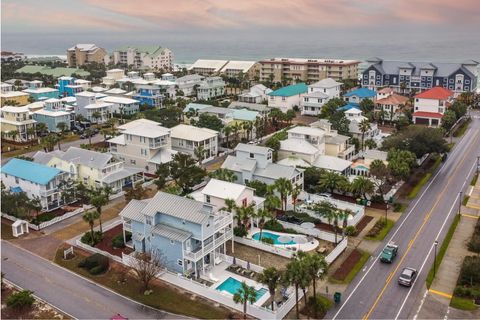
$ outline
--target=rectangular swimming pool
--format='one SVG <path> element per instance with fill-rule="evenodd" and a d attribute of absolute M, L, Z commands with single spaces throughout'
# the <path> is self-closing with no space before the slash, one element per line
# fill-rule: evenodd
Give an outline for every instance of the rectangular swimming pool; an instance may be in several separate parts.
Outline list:
<path fill-rule="evenodd" d="M 216 290 L 221 291 L 226 291 L 233 295 L 241 288 L 241 282 L 234 278 L 230 277 L 229 277 L 221 284 L 216 288 Z M 264 288 L 260 288 L 262 289 L 256 290 L 256 301 L 258 301 L 268 290 Z"/>

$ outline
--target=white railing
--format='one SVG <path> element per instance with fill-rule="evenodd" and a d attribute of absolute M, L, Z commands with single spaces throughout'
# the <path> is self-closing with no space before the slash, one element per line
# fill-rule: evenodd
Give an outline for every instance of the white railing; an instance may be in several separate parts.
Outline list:
<path fill-rule="evenodd" d="M 224 293 L 185 277 L 181 274 L 177 274 L 169 271 L 165 271 L 160 274 L 158 278 L 178 287 L 182 288 L 199 295 L 205 298 L 221 304 L 243 313 L 243 304 L 236 304 L 233 300 L 232 295 Z M 293 290 L 290 290 L 290 294 L 286 302 L 277 307 L 274 311 L 260 306 L 248 304 L 247 308 L 247 312 L 249 315 L 259 319 L 270 319 L 279 320 L 284 318 L 295 305 L 295 294 Z M 129 266 L 135 258 L 130 255 L 122 254 L 122 260 L 125 265 Z M 303 298 L 303 293 L 300 289 L 299 294 L 299 301 Z M 251 268 L 254 266 L 252 263 Z"/>
<path fill-rule="evenodd" d="M 341 241 L 337 244 L 337 245 L 325 258 L 326 262 L 329 264 L 331 264 L 347 247 L 348 242 L 348 238 L 346 237 Z"/>
<path fill-rule="evenodd" d="M 33 224 L 29 222 L 28 224 L 31 229 L 39 231 L 40 230 L 54 224 L 74 216 L 92 208 L 94 207 L 90 205 L 85 205 L 81 208 L 79 208 L 75 210 L 64 214 L 64 215 L 56 217 L 48 221 L 43 222 L 38 225 Z M 13 216 L 3 213 L 2 212 L 2 217 L 14 222 L 20 219 Z"/>
<path fill-rule="evenodd" d="M 300 233 L 301 233 L 315 237 L 320 239 L 323 240 L 331 242 L 335 242 L 335 234 L 330 232 L 325 231 L 314 228 L 309 229 L 301 227 L 300 225 L 295 224 L 279 220 L 277 221 L 285 228 L 290 228 Z M 341 235 L 337 234 L 337 240 Z"/>
<path fill-rule="evenodd" d="M 228 225 L 233 223 L 233 218 L 229 215 L 230 216 L 225 216 L 225 217 L 217 221 L 216 220 L 214 224 L 215 228 L 215 231 L 219 231 L 217 230 L 220 229 Z"/>
<path fill-rule="evenodd" d="M 123 263 L 122 258 L 118 256 L 113 255 L 107 252 L 90 246 L 84 243 L 82 243 L 78 238 L 75 245 L 87 251 L 92 253 L 96 253 L 101 254 L 117 262 L 122 263 Z"/>
<path fill-rule="evenodd" d="M 203 252 L 201 247 L 197 251 L 193 252 L 189 252 L 185 251 L 184 253 L 187 258 L 195 260 L 195 261 L 217 248 L 218 246 L 223 245 L 224 242 L 232 238 L 233 232 L 231 230 L 216 238 L 215 238 L 214 242 L 213 240 L 204 246 L 203 250 Z"/>
<path fill-rule="evenodd" d="M 220 253 L 216 253 L 216 256 L 220 257 L 222 260 L 230 264 L 235 264 L 242 267 L 246 269 L 249 269 L 258 273 L 262 273 L 264 269 L 264 268 L 258 265 L 250 263 L 241 259 L 235 257 Z"/>
<path fill-rule="evenodd" d="M 256 248 L 260 250 L 268 252 L 282 256 L 288 258 L 292 258 L 295 252 L 290 250 L 285 249 L 280 247 L 254 240 L 235 236 L 234 239 L 235 242 Z"/>

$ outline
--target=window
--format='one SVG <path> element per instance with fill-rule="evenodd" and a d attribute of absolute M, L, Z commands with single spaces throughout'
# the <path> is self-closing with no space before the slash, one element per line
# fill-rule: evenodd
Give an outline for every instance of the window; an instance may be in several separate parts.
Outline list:
<path fill-rule="evenodd" d="M 18 177 L 15 177 L 15 181 L 18 185 L 19 181 Z"/>
<path fill-rule="evenodd" d="M 178 258 L 177 263 L 179 266 L 183 266 L 183 260 L 179 259 Z"/>
<path fill-rule="evenodd" d="M 282 101 L 286 101 L 286 97 L 282 97 Z"/>
<path fill-rule="evenodd" d="M 250 153 L 249 156 L 250 158 L 254 158 L 254 154 L 252 153 Z"/>
<path fill-rule="evenodd" d="M 170 244 L 173 245 L 174 245 L 175 241 L 174 243 L 174 240 L 170 240 Z"/>
<path fill-rule="evenodd" d="M 135 165 L 136 164 L 136 160 L 132 160 L 134 159 L 130 160 L 130 163 Z"/>
<path fill-rule="evenodd" d="M 211 200 L 209 195 L 206 195 L 205 198 L 207 203 L 210 203 Z"/>
<path fill-rule="evenodd" d="M 245 207 L 247 206 L 247 198 L 243 198 L 245 199 L 242 199 L 242 206 Z"/>
<path fill-rule="evenodd" d="M 146 217 L 146 224 L 148 225 L 152 225 L 152 217 Z"/>

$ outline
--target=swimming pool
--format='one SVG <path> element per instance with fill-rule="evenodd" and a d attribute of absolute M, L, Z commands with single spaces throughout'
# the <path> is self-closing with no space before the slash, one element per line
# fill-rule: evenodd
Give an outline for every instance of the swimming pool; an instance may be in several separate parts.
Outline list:
<path fill-rule="evenodd" d="M 221 284 L 216 288 L 216 290 L 221 291 L 226 291 L 233 295 L 241 288 L 242 283 L 236 279 L 231 277 L 229 277 Z M 259 290 L 256 290 L 256 301 L 258 301 L 268 290 L 264 288 L 260 288 Z"/>
<path fill-rule="evenodd" d="M 271 239 L 273 240 L 273 244 L 278 245 L 290 245 L 297 244 L 297 243 L 293 237 L 291 238 L 293 239 L 288 242 L 280 242 L 278 239 L 281 235 L 271 233 L 267 231 L 263 231 L 262 234 L 262 239 L 267 239 L 265 238 Z M 252 235 L 252 239 L 259 241 L 260 241 L 260 232 L 259 232 Z"/>

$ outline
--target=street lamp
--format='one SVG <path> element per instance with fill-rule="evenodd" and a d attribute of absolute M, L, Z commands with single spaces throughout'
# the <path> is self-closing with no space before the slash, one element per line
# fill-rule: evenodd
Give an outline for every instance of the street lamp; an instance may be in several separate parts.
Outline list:
<path fill-rule="evenodd" d="M 436 264 L 437 248 L 438 242 L 436 239 L 434 242 L 434 271 L 433 276 L 435 279 L 436 271 Z"/>
<path fill-rule="evenodd" d="M 385 201 L 386 206 L 385 207 L 385 223 L 387 223 L 387 218 L 389 206 L 387 201 Z"/>

